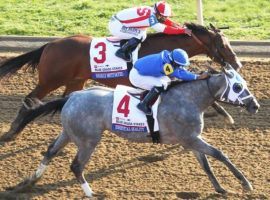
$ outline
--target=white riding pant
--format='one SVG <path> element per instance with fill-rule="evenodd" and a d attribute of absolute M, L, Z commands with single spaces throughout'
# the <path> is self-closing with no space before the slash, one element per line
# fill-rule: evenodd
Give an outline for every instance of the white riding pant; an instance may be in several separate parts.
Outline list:
<path fill-rule="evenodd" d="M 168 86 L 171 82 L 171 80 L 168 76 L 164 76 L 158 77 L 148 76 L 140 75 L 137 69 L 133 67 L 130 72 L 129 77 L 130 82 L 135 86 L 146 90 L 150 90 L 154 87 L 162 87 L 166 90 Z"/>
<path fill-rule="evenodd" d="M 117 37 L 120 39 L 130 39 L 134 37 L 138 39 L 143 41 L 145 40 L 147 35 L 146 30 L 131 27 L 127 27 L 123 25 L 120 21 L 113 16 L 110 20 L 109 23 L 108 27 L 110 32 L 112 35 Z"/>

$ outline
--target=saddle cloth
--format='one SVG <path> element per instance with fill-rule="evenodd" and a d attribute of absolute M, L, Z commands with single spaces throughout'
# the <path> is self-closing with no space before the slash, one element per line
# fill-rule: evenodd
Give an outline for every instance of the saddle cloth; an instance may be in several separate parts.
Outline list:
<path fill-rule="evenodd" d="M 122 59 L 115 56 L 115 52 L 120 48 L 120 45 L 121 41 L 116 39 L 112 40 L 111 38 L 94 38 L 91 43 L 89 52 L 90 56 L 90 63 L 92 75 L 92 79 L 105 79 L 123 77 L 128 77 L 129 71 L 128 72 L 127 62 Z M 138 58 L 138 47 L 133 51 L 132 55 L 133 59 L 133 63 L 130 64 L 133 64 Z"/>
<path fill-rule="evenodd" d="M 112 130 L 116 131 L 133 132 L 150 132 L 145 114 L 136 107 L 137 105 L 140 101 L 140 99 L 135 97 L 129 93 L 128 94 L 128 90 L 131 90 L 135 88 L 121 85 L 117 85 L 117 86 L 114 92 L 113 108 L 112 119 Z M 153 113 L 153 117 L 155 121 L 154 126 L 154 131 L 158 131 L 159 127 L 157 119 L 157 111 L 160 99 L 159 97 L 155 103 L 154 103 L 152 107 Z"/>

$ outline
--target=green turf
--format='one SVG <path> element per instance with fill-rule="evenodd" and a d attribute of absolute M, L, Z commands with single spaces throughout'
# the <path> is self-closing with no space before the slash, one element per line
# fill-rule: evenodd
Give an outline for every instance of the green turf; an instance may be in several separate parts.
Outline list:
<path fill-rule="evenodd" d="M 113 14 L 122 9 L 138 5 L 153 5 L 155 1 L 143 0 L 145 1 L 132 0 L 134 1 L 120 0 L 116 1 L 112 0 L 103 0 L 99 1 L 91 0 L 37 0 L 0 0 L 0 35 L 19 35 L 42 36 L 67 36 L 75 34 L 84 34 L 98 36 L 108 35 L 107 25 L 108 21 Z M 217 26 L 229 26 L 231 29 L 222 31 L 231 39 L 256 40 L 265 40 L 270 39 L 270 0 L 203 0 L 204 18 L 205 25 L 208 25 L 210 22 Z M 196 12 L 196 0 L 167 0 L 173 6 L 174 20 L 181 23 L 190 21 L 195 22 L 197 17 Z"/>

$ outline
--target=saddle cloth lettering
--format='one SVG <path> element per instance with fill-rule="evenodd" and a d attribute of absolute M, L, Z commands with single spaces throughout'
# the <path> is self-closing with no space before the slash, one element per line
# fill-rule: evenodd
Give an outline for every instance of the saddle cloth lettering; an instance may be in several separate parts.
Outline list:
<path fill-rule="evenodd" d="M 113 107 L 112 120 L 112 130 L 116 131 L 135 132 L 149 132 L 149 129 L 146 116 L 145 115 L 142 111 L 138 110 L 136 106 L 141 101 L 137 98 L 136 98 L 128 93 L 127 91 L 130 90 L 135 89 L 127 86 L 119 85 L 115 88 L 114 95 Z M 159 102 L 159 98 L 154 104 L 152 107 L 153 112 L 153 116 L 155 120 L 154 127 L 154 131 L 158 131 L 159 129 L 157 118 L 157 111 Z"/>
<path fill-rule="evenodd" d="M 96 38 L 92 40 L 89 52 L 90 54 L 90 63 L 92 75 L 92 79 L 105 79 L 121 77 L 128 77 L 128 75 L 127 62 L 122 59 L 115 56 L 115 52 L 120 48 L 120 40 L 118 41 L 109 41 L 108 39 L 104 38 Z M 138 56 L 138 48 L 132 53 L 134 63 L 137 60 Z"/>

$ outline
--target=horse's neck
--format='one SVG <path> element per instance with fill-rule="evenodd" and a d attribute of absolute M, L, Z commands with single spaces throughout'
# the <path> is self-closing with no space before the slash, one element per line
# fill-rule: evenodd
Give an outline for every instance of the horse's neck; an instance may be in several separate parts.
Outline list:
<path fill-rule="evenodd" d="M 139 52 L 139 57 L 142 57 L 151 54 L 158 53 L 165 49 L 170 51 L 174 49 L 179 48 L 183 49 L 188 52 L 189 57 L 191 57 L 200 54 L 206 53 L 202 46 L 192 39 L 192 37 L 184 35 L 175 35 L 155 34 L 151 34 L 153 35 L 149 35 L 147 39 L 143 42 L 141 48 Z"/>
<path fill-rule="evenodd" d="M 196 110 L 200 110 L 202 112 L 211 105 L 213 104 L 214 100 L 211 95 L 208 88 L 206 80 L 201 80 L 199 81 L 195 81 L 184 83 L 182 83 L 171 88 L 168 92 L 168 94 L 163 95 L 163 101 L 167 98 L 172 98 L 169 96 L 173 96 L 173 101 L 175 101 L 175 105 L 179 104 L 180 100 L 186 104 L 190 104 L 188 106 L 196 107 Z"/>

